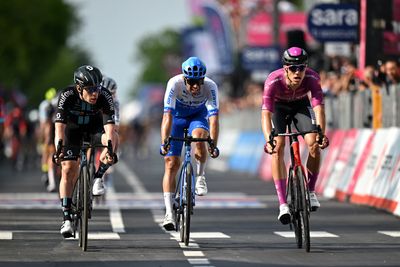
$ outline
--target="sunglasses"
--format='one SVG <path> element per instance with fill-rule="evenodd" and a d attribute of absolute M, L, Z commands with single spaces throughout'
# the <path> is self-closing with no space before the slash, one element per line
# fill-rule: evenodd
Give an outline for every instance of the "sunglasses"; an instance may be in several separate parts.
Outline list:
<path fill-rule="evenodd" d="M 203 84 L 204 80 L 203 78 L 201 79 L 190 79 L 186 78 L 187 85 L 188 83 L 190 86 L 197 85 L 195 84 L 199 85 Z"/>
<path fill-rule="evenodd" d="M 288 69 L 292 72 L 298 72 L 296 71 L 303 72 L 306 68 L 307 66 L 305 64 L 301 64 L 299 65 L 292 65 L 288 66 Z"/>
<path fill-rule="evenodd" d="M 101 87 L 102 86 L 87 86 L 82 88 L 87 91 L 89 94 L 98 93 L 100 91 Z"/>

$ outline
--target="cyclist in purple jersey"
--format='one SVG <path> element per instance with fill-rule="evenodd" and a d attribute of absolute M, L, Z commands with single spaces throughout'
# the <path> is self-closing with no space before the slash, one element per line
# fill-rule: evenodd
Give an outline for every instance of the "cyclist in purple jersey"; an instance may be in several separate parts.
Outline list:
<path fill-rule="evenodd" d="M 318 176 L 320 165 L 320 149 L 326 148 L 329 144 L 329 140 L 325 135 L 325 116 L 323 98 L 323 93 L 321 88 L 319 75 L 313 70 L 307 67 L 308 57 L 305 50 L 297 47 L 292 47 L 284 51 L 282 58 L 283 64 L 283 68 L 277 70 L 269 74 L 265 82 L 264 87 L 261 122 L 265 139 L 268 141 L 273 128 L 276 133 L 286 133 L 286 116 L 291 115 L 294 119 L 294 125 L 298 131 L 308 131 L 315 130 L 319 124 L 323 134 L 322 142 L 319 137 L 316 133 L 307 133 L 304 137 L 309 153 L 307 161 L 307 174 L 309 182 L 310 199 L 312 210 L 319 208 L 320 204 L 315 193 L 315 186 Z M 280 205 L 280 210 L 278 218 L 284 225 L 290 222 L 290 214 L 288 205 L 286 199 L 286 177 L 287 177 L 284 159 L 285 137 L 275 137 L 276 147 L 273 149 L 269 143 L 267 142 L 264 148 L 266 152 L 272 155 L 272 174 L 276 189 Z"/>
<path fill-rule="evenodd" d="M 161 127 L 161 141 L 160 154 L 164 155 L 165 166 L 165 170 L 163 178 L 163 189 L 166 212 L 163 225 L 166 230 L 175 230 L 176 226 L 173 210 L 173 203 L 175 187 L 175 178 L 180 166 L 180 159 L 183 142 L 176 141 L 172 141 L 169 147 L 165 145 L 167 138 L 171 135 L 175 137 L 183 137 L 184 132 L 184 128 L 188 128 L 189 134 L 195 138 L 206 138 L 210 136 L 214 143 L 215 149 L 208 148 L 212 157 L 217 157 L 219 153 L 217 148 L 217 144 L 219 132 L 219 115 L 218 88 L 215 82 L 205 76 L 206 72 L 206 67 L 202 61 L 196 57 L 191 57 L 182 63 L 182 73 L 173 77 L 168 81 L 164 99 L 164 112 Z M 207 158 L 207 151 L 206 144 L 198 141 L 195 145 L 195 158 L 197 163 L 195 191 L 197 195 L 205 195 L 208 191 L 205 178 L 205 166 Z"/>

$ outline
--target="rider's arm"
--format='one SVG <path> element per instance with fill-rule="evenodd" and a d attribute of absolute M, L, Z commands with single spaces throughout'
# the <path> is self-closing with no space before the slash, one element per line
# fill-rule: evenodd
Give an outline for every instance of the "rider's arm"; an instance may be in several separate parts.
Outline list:
<path fill-rule="evenodd" d="M 209 118 L 210 130 L 210 136 L 213 141 L 215 146 L 217 147 L 218 142 L 219 130 L 219 115 L 214 115 Z"/>
<path fill-rule="evenodd" d="M 171 113 L 169 112 L 164 112 L 161 125 L 161 144 L 163 144 L 168 137 L 169 137 L 171 133 L 171 129 L 173 120 L 173 117 Z"/>
<path fill-rule="evenodd" d="M 59 122 L 55 122 L 55 137 L 54 142 L 56 149 L 59 141 L 60 140 L 65 140 L 65 132 L 66 124 Z"/>
<path fill-rule="evenodd" d="M 261 116 L 261 120 L 262 128 L 265 140 L 268 141 L 272 130 L 272 115 L 273 113 L 268 110 L 264 109 L 263 108 Z"/>
<path fill-rule="evenodd" d="M 117 140 L 115 140 L 116 136 L 114 132 L 116 131 L 116 127 L 115 124 L 109 123 L 107 124 L 105 124 L 104 127 L 106 138 L 106 140 L 111 140 L 113 147 L 113 149 L 115 149 L 115 145 L 117 142 Z"/>
<path fill-rule="evenodd" d="M 317 105 L 319 106 L 315 106 L 313 109 L 316 116 L 316 121 L 317 125 L 320 125 L 322 130 L 322 132 L 325 136 L 326 121 L 325 118 L 325 114 L 324 105 Z"/>

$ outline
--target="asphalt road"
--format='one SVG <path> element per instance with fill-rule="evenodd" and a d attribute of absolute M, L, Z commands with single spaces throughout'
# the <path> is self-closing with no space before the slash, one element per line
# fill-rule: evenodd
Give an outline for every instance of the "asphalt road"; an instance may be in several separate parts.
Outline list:
<path fill-rule="evenodd" d="M 198 197 L 192 222 L 192 239 L 188 248 L 177 241 L 177 232 L 165 232 L 160 225 L 164 214 L 161 187 L 163 168 L 162 158 L 156 154 L 140 159 L 125 152 L 116 168 L 104 202 L 97 203 L 89 227 L 89 243 L 87 252 L 81 251 L 76 240 L 64 240 L 59 233 L 62 216 L 57 193 L 47 193 L 41 181 L 39 169 L 32 164 L 17 172 L 3 159 L 0 164 L 0 266 L 55 266 L 59 267 L 84 266 L 289 266 L 400 266 L 400 223 L 399 218 L 379 210 L 320 198 L 321 208 L 311 216 L 311 252 L 307 253 L 302 249 L 297 248 L 289 227 L 280 224 L 277 219 L 278 211 L 273 183 L 263 181 L 254 175 L 217 170 L 210 163 L 207 174 L 209 193 L 206 197 Z"/>

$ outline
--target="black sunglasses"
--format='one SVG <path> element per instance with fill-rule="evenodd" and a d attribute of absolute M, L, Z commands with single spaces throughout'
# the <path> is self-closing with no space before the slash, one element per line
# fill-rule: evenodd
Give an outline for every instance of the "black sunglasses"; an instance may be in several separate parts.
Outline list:
<path fill-rule="evenodd" d="M 187 78 L 185 79 L 187 83 L 191 86 L 195 85 L 195 84 L 199 85 L 203 84 L 204 80 L 203 78 L 199 79 L 189 79 Z"/>
<path fill-rule="evenodd" d="M 299 65 L 292 65 L 288 66 L 288 69 L 292 72 L 298 72 L 296 71 L 303 72 L 306 68 L 307 66 L 305 64 L 301 64 Z"/>
<path fill-rule="evenodd" d="M 101 87 L 102 86 L 87 86 L 82 88 L 87 91 L 90 94 L 96 93 L 100 91 Z"/>

